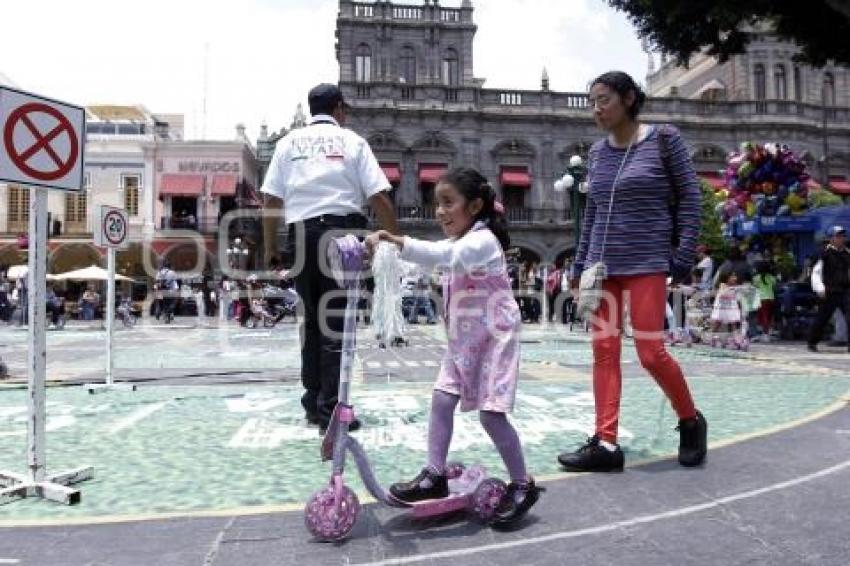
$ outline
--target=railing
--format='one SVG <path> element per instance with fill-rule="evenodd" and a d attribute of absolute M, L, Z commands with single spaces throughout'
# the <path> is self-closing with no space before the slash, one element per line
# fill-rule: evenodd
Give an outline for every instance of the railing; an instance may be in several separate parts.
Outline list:
<path fill-rule="evenodd" d="M 175 217 L 165 216 L 160 218 L 160 229 L 165 230 L 171 229 L 190 230 L 198 232 L 202 234 L 214 234 L 218 232 L 219 228 L 219 219 L 215 217 L 203 217 L 199 218 L 187 217 Z"/>
<path fill-rule="evenodd" d="M 499 112 L 508 109 L 529 113 L 546 114 L 565 112 L 590 115 L 587 93 L 568 93 L 490 89 L 482 89 L 474 86 L 425 84 L 401 84 L 396 82 L 370 81 L 368 96 L 361 95 L 356 82 L 345 85 L 352 98 L 359 98 L 357 105 L 383 107 L 401 103 L 405 105 L 418 104 L 430 108 L 436 104 L 456 103 L 482 110 Z M 692 99 L 659 97 L 648 99 L 644 108 L 644 114 L 664 119 L 687 118 L 692 117 L 726 119 L 736 123 L 753 119 L 759 121 L 784 118 L 797 123 L 803 122 L 813 125 L 821 125 L 825 113 L 828 120 L 836 124 L 850 124 L 850 107 L 828 107 L 789 100 L 711 101 Z"/>
<path fill-rule="evenodd" d="M 513 225 L 539 225 L 562 224 L 571 220 L 569 211 L 565 209 L 514 207 L 506 207 L 507 220 Z M 396 214 L 399 222 L 419 222 L 436 221 L 435 206 L 419 205 L 401 205 L 396 207 Z M 370 209 L 366 211 L 370 219 L 376 218 Z"/>

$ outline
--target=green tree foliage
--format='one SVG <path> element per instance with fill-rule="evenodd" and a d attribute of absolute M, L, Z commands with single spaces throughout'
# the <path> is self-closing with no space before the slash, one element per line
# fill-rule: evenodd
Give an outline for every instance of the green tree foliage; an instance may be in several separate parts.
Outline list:
<path fill-rule="evenodd" d="M 721 220 L 716 212 L 716 208 L 719 203 L 723 202 L 722 199 L 716 196 L 713 187 L 704 181 L 701 181 L 702 197 L 701 220 L 701 230 L 699 240 L 699 244 L 707 246 L 713 258 L 717 261 L 722 261 L 726 257 L 727 244 L 723 237 Z"/>
<path fill-rule="evenodd" d="M 607 0 L 610 6 L 625 13 L 636 27 L 639 36 L 657 48 L 677 58 L 680 63 L 686 64 L 691 55 L 706 49 L 709 55 L 717 56 L 722 63 L 732 55 L 743 52 L 751 37 L 747 30 L 758 24 L 768 23 L 778 37 L 796 43 L 801 49 L 798 60 L 820 68 L 829 60 L 842 64 L 850 64 L 850 4 L 844 0 Z"/>

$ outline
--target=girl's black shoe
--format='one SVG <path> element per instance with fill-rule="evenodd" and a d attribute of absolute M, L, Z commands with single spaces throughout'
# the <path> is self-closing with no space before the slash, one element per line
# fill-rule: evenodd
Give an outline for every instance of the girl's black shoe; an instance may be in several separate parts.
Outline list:
<path fill-rule="evenodd" d="M 523 517 L 534 504 L 538 501 L 540 493 L 546 489 L 537 487 L 533 479 L 529 479 L 529 481 L 521 483 L 512 482 L 508 485 L 506 493 L 503 496 L 496 510 L 494 517 L 491 521 L 491 525 L 495 527 L 504 527 L 515 523 Z"/>
<path fill-rule="evenodd" d="M 391 485 L 389 491 L 391 496 L 402 503 L 413 503 L 433 499 L 446 498 L 449 494 L 447 476 L 438 474 L 426 467 L 412 480 L 408 482 L 401 482 Z"/>

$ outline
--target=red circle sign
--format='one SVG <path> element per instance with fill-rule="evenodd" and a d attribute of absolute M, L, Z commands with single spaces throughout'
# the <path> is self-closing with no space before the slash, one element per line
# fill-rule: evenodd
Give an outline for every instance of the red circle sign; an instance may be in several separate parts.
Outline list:
<path fill-rule="evenodd" d="M 123 217 L 118 211 L 110 211 L 105 215 L 103 225 L 104 235 L 109 243 L 110 244 L 116 246 L 121 245 L 125 239 L 127 227 Z"/>
<path fill-rule="evenodd" d="M 79 146 L 77 136 L 71 123 L 63 114 L 54 108 L 43 103 L 27 103 L 14 110 L 9 116 L 4 131 L 4 143 L 12 163 L 24 173 L 40 181 L 53 181 L 67 175 L 73 168 L 78 158 L 78 152 Z M 14 131 L 20 121 L 30 132 L 36 141 L 29 148 L 16 148 L 14 141 Z M 58 123 L 53 129 L 45 133 L 40 131 L 29 116 L 34 113 L 45 113 L 56 119 Z M 30 166 L 28 161 L 43 149 L 57 166 L 53 169 L 43 170 Z M 63 160 L 57 153 L 51 142 L 63 133 L 67 133 L 70 140 L 70 150 L 67 159 Z"/>

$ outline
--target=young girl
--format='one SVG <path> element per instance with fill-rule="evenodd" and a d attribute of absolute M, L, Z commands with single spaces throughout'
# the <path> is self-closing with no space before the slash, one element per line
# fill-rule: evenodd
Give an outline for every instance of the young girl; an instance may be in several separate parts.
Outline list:
<path fill-rule="evenodd" d="M 389 241 L 401 248 L 402 259 L 416 263 L 428 269 L 440 266 L 449 272 L 444 282 L 445 318 L 449 340 L 432 396 L 428 441 L 428 465 L 411 481 L 393 484 L 389 490 L 393 497 L 407 503 L 446 497 L 449 493 L 445 471 L 447 455 L 452 435 L 454 411 L 459 402 L 462 411 L 478 410 L 481 424 L 493 441 L 507 468 L 511 481 L 493 520 L 494 525 L 507 525 L 521 518 L 536 502 L 541 490 L 527 473 L 520 441 L 506 414 L 513 409 L 519 364 L 519 330 L 521 323 L 518 307 L 512 293 L 503 250 L 509 243 L 502 206 L 496 202 L 494 190 L 479 172 L 460 167 L 443 176 L 436 187 L 437 217 L 448 240 L 429 242 L 380 231 L 367 236 L 366 244 L 373 252 L 379 241 Z"/>
<path fill-rule="evenodd" d="M 712 340 L 712 346 L 717 347 L 721 342 L 718 332 L 723 331 L 729 332 L 728 343 L 733 344 L 739 334 L 742 320 L 740 307 L 738 301 L 738 285 L 737 274 L 730 270 L 720 275 L 720 285 L 716 295 L 711 315 L 712 329 L 714 333 Z"/>

